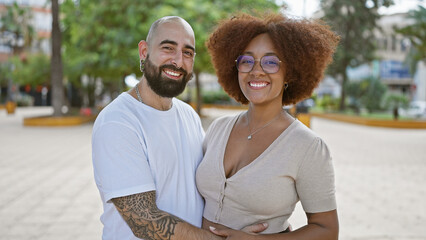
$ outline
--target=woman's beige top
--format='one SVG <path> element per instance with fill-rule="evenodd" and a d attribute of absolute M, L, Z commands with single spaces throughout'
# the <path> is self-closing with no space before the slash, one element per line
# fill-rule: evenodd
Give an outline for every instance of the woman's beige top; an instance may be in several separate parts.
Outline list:
<path fill-rule="evenodd" d="M 196 172 L 196 180 L 198 189 L 205 200 L 205 207 L 203 216 L 208 220 L 235 229 L 240 229 L 248 225 L 265 221 L 269 223 L 269 228 L 262 233 L 277 233 L 283 231 L 289 226 L 288 219 L 294 210 L 296 203 L 300 200 L 305 212 L 314 213 L 328 211 L 336 209 L 334 178 L 334 172 L 329 151 L 325 143 L 308 128 L 299 121 L 295 120 L 259 157 L 229 178 L 225 177 L 223 162 L 225 150 L 229 136 L 238 116 L 232 117 L 223 117 L 214 121 L 207 131 L 203 146 L 205 155 Z"/>

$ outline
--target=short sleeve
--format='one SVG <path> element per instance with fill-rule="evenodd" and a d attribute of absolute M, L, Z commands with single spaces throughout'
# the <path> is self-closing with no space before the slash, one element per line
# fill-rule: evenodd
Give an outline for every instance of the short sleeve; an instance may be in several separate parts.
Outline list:
<path fill-rule="evenodd" d="M 305 212 L 312 213 L 330 211 L 336 209 L 336 207 L 334 177 L 334 171 L 329 150 L 325 143 L 319 138 L 315 138 L 312 144 L 309 148 L 300 166 L 296 179 L 296 189 Z"/>
<path fill-rule="evenodd" d="M 110 122 L 99 126 L 93 134 L 92 141 L 92 155 L 94 170 L 95 180 L 98 186 L 100 192 L 105 202 L 109 201 L 113 198 L 125 196 L 155 190 L 154 182 L 146 155 L 146 148 L 141 137 L 137 134 L 135 130 L 128 126 L 117 122 Z"/>
<path fill-rule="evenodd" d="M 216 134 L 216 126 L 218 123 L 223 117 L 216 119 L 212 122 L 208 128 L 203 141 L 203 154 L 205 154 L 208 145 L 213 136 L 212 136 L 215 132 Z"/>

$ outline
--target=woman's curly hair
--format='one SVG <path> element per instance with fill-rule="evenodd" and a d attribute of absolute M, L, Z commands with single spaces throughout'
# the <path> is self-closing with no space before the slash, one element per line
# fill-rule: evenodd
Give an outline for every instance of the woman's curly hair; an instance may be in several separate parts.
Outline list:
<path fill-rule="evenodd" d="M 283 95 L 282 105 L 294 104 L 310 96 L 323 77 L 324 71 L 328 64 L 332 62 L 332 57 L 340 38 L 326 25 L 321 22 L 303 19 L 290 19 L 281 14 L 273 13 L 268 13 L 261 17 L 257 17 L 239 12 L 234 18 L 220 22 L 216 29 L 210 36 L 206 43 L 208 49 L 220 84 L 227 93 L 237 101 L 243 104 L 247 104 L 248 100 L 241 91 L 238 80 L 238 71 L 235 64 L 235 60 L 245 49 L 253 38 L 262 33 L 266 33 L 271 37 L 278 56 L 282 62 L 282 66 L 285 67 L 285 81 L 289 84 Z"/>

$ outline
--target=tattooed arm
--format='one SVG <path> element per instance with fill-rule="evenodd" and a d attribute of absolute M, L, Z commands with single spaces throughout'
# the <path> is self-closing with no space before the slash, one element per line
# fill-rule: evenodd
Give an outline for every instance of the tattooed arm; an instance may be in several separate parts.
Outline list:
<path fill-rule="evenodd" d="M 123 218 L 127 223 L 136 237 L 148 240 L 178 240 L 182 239 L 189 240 L 219 240 L 223 238 L 214 235 L 207 231 L 196 227 L 190 224 L 185 222 L 177 217 L 170 214 L 157 208 L 156 201 L 156 195 L 155 191 L 148 192 L 121 197 L 112 199 L 112 201 Z"/>

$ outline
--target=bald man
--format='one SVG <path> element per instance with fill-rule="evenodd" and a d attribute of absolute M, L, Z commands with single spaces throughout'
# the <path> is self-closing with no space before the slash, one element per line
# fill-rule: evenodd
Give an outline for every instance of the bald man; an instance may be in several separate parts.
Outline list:
<path fill-rule="evenodd" d="M 195 53 L 195 41 L 193 29 L 184 19 L 174 16 L 168 16 L 160 19 L 153 23 L 149 31 L 146 41 L 142 40 L 139 44 L 140 67 L 143 75 L 139 83 L 131 90 L 120 95 L 104 109 L 100 113 L 94 124 L 92 139 L 92 152 L 95 180 L 101 196 L 104 211 L 100 219 L 104 225 L 103 240 L 146 239 L 183 239 L 187 240 L 222 239 L 207 231 L 200 229 L 204 203 L 196 188 L 195 179 L 195 171 L 203 156 L 202 145 L 204 133 L 199 117 L 191 107 L 175 97 L 181 93 L 192 76 Z M 259 231 L 264 226 L 255 226 L 247 231 Z"/>

